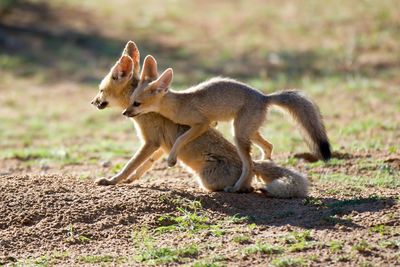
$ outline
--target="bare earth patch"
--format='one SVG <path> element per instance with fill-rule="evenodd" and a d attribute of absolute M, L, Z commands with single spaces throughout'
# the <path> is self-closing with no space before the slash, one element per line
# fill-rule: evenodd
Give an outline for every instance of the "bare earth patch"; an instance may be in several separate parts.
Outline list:
<path fill-rule="evenodd" d="M 260 193 L 245 194 L 209 193 L 201 191 L 190 174 L 180 167 L 168 169 L 163 161 L 143 179 L 134 184 L 103 187 L 94 185 L 91 178 L 80 179 L 76 176 L 49 171 L 30 169 L 30 173 L 24 173 L 23 169 L 1 176 L 0 219 L 0 263 L 5 264 L 36 264 L 40 263 L 65 265 L 110 263 L 130 266 L 148 264 L 185 264 L 189 263 L 223 265 L 276 265 L 289 263 L 293 266 L 311 265 L 316 266 L 346 265 L 355 266 L 366 262 L 380 266 L 392 266 L 399 264 L 400 226 L 398 189 L 371 187 L 356 189 L 345 184 L 315 181 L 309 199 L 269 199 Z M 73 173 L 81 168 L 87 170 L 88 166 L 65 166 L 65 173 Z"/>

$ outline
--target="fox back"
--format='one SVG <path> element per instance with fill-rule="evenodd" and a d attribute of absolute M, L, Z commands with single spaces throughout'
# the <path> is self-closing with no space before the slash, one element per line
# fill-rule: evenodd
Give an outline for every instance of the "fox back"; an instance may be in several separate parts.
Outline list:
<path fill-rule="evenodd" d="M 138 88 L 133 94 L 131 100 L 131 106 L 127 109 L 127 113 L 134 116 L 138 114 L 149 112 L 158 112 L 177 123 L 190 125 L 207 121 L 224 121 L 233 119 L 236 115 L 244 109 L 251 107 L 252 110 L 265 110 L 266 106 L 265 96 L 260 92 L 243 83 L 227 78 L 214 78 L 183 91 L 177 91 L 167 90 L 172 79 L 170 75 L 173 73 L 166 70 L 157 80 Z"/>

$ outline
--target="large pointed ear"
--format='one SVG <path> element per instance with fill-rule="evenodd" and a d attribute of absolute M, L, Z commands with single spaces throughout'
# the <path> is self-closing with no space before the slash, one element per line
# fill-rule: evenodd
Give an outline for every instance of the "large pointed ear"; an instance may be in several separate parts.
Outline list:
<path fill-rule="evenodd" d="M 136 45 L 133 41 L 128 41 L 123 51 L 122 56 L 125 55 L 127 55 L 131 57 L 133 61 L 134 67 L 134 73 L 138 76 L 139 76 L 140 68 L 140 54 L 139 50 Z"/>
<path fill-rule="evenodd" d="M 147 80 L 155 80 L 158 78 L 157 63 L 154 57 L 150 55 L 147 55 L 145 59 L 143 64 L 142 71 L 140 77 L 140 78 L 142 81 Z"/>
<path fill-rule="evenodd" d="M 172 82 L 173 78 L 173 69 L 171 68 L 169 68 L 163 72 L 160 76 L 154 83 L 156 84 L 157 88 L 157 92 L 167 92 Z"/>
<path fill-rule="evenodd" d="M 113 68 L 112 73 L 112 78 L 115 80 L 126 80 L 131 78 L 133 71 L 133 62 L 130 56 L 125 55 L 121 56 L 121 57 Z"/>

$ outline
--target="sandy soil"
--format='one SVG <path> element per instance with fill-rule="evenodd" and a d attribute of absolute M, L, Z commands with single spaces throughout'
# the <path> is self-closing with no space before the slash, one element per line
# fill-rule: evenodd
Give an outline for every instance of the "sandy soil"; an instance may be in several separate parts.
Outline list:
<path fill-rule="evenodd" d="M 165 162 L 161 162 L 143 179 L 132 185 L 121 185 L 109 187 L 95 186 L 91 178 L 80 180 L 75 176 L 67 173 L 79 172 L 84 167 L 86 172 L 90 166 L 67 166 L 63 171 L 16 168 L 18 161 L 9 160 L 1 162 L 3 172 L 0 178 L 0 237 L 0 263 L 7 264 L 56 252 L 67 251 L 69 256 L 52 263 L 60 265 L 78 264 L 80 255 L 111 255 L 128 257 L 137 254 L 131 238 L 132 231 L 141 227 L 154 229 L 160 225 L 157 219 L 166 214 L 176 214 L 178 205 L 174 199 L 199 200 L 202 204 L 202 212 L 210 218 L 209 224 L 218 224 L 227 233 L 219 237 L 200 233 L 198 236 L 183 238 L 181 233 L 175 234 L 168 233 L 157 237 L 158 243 L 174 247 L 195 242 L 205 251 L 198 259 L 213 252 L 204 244 L 216 242 L 219 254 L 226 256 L 224 264 L 233 265 L 263 265 L 271 260 L 271 256 L 267 254 L 246 255 L 241 252 L 244 246 L 232 241 L 233 235 L 249 235 L 252 243 L 263 242 L 285 246 L 284 237 L 294 231 L 311 230 L 311 238 L 312 247 L 298 252 L 289 252 L 284 255 L 313 259 L 307 264 L 314 266 L 344 265 L 355 266 L 366 261 L 379 266 L 392 266 L 399 264 L 400 208 L 397 189 L 367 188 L 357 193 L 356 198 L 347 196 L 348 187 L 330 183 L 315 183 L 308 199 L 270 199 L 260 193 L 242 194 L 214 193 L 203 192 L 197 186 L 192 175 L 180 167 L 168 169 Z M 339 240 L 343 243 L 342 254 L 330 253 L 329 244 L 332 240 Z M 361 252 L 355 251 L 353 246 L 364 239 L 371 247 Z M 371 232 L 371 226 L 382 225 L 389 230 L 382 234 Z M 247 216 L 247 221 L 237 222 L 227 219 L 237 215 Z M 394 245 L 384 248 L 376 244 L 390 239 Z M 128 260 L 119 263 L 127 265 L 142 265 L 137 262 Z M 88 237 L 88 242 L 79 240 L 80 236 Z M 345 199 L 350 199 L 346 205 Z"/>

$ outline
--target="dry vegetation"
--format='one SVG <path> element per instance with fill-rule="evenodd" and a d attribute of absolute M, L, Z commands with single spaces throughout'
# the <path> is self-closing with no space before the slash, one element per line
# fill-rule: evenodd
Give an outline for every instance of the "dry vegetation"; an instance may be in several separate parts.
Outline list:
<path fill-rule="evenodd" d="M 400 161 L 400 78 L 400 1 L 182 1 L 133 1 L 7 0 L 0 3 L 0 212 L 0 265 L 33 266 L 72 265 L 131 265 L 162 264 L 200 266 L 260 265 L 283 266 L 394 266 L 400 264 L 400 219 L 399 215 Z M 140 145 L 131 123 L 114 110 L 98 111 L 88 104 L 96 92 L 98 82 L 112 65 L 128 39 L 135 40 L 144 56 L 151 53 L 158 59 L 162 69 L 172 66 L 176 74 L 175 87 L 182 88 L 216 75 L 230 76 L 247 82 L 265 92 L 294 87 L 302 89 L 320 105 L 335 152 L 335 158 L 327 163 L 309 163 L 295 156 L 307 150 L 293 126 L 277 112 L 272 111 L 263 133 L 275 144 L 275 159 L 279 164 L 305 172 L 313 182 L 310 198 L 282 200 L 266 198 L 260 194 L 204 193 L 197 187 L 193 175 L 178 167 L 169 169 L 163 160 L 140 181 L 131 186 L 97 187 L 92 183 L 93 179 L 114 174 Z M 230 138 L 229 126 L 223 124 L 220 128 Z"/>

